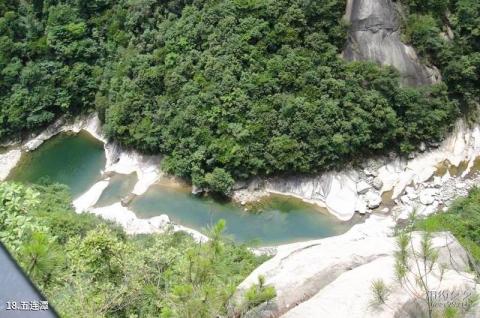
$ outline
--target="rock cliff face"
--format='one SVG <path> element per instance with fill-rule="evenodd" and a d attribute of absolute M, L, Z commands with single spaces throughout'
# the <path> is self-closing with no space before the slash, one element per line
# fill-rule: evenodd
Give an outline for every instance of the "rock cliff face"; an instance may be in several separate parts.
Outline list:
<path fill-rule="evenodd" d="M 408 46 L 401 42 L 400 37 L 400 21 L 396 6 L 391 0 L 349 0 L 347 7 L 346 18 L 350 23 L 351 27 L 346 48 L 343 55 L 347 60 L 371 60 L 383 65 L 388 65 L 392 66 L 398 70 L 403 78 L 403 82 L 408 85 L 417 85 L 430 84 L 438 81 L 440 77 L 439 72 L 435 69 L 426 67 L 419 62 L 416 54 L 412 47 Z"/>

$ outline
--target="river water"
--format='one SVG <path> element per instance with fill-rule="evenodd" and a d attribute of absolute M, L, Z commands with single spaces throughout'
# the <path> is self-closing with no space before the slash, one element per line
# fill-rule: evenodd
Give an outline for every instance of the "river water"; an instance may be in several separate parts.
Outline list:
<path fill-rule="evenodd" d="M 77 135 L 71 134 L 61 134 L 54 137 L 43 143 L 37 150 L 23 154 L 19 164 L 12 171 L 8 177 L 12 180 L 29 183 L 35 183 L 43 181 L 63 183 L 69 186 L 73 197 L 77 197 L 89 189 L 94 182 L 100 177 L 101 171 L 105 166 L 106 160 L 102 143 L 98 141 L 88 134 L 89 133 L 81 132 Z"/>
<path fill-rule="evenodd" d="M 204 232 L 220 219 L 225 219 L 227 224 L 226 234 L 237 241 L 246 242 L 257 242 L 262 245 L 283 243 L 331 236 L 343 233 L 351 227 L 351 222 L 340 222 L 319 207 L 305 203 L 298 199 L 274 195 L 250 207 L 250 211 L 235 203 L 214 199 L 208 196 L 200 198 L 191 194 L 189 187 L 173 186 L 169 184 L 158 184 L 151 187 L 144 195 L 137 197 L 131 202 L 130 207 L 141 219 L 167 213 L 171 220 L 179 224 Z M 20 163 L 11 173 L 8 179 L 29 183 L 44 181 L 63 183 L 69 186 L 74 198 L 88 190 L 93 184 L 101 179 L 106 160 L 102 144 L 86 133 L 81 133 L 76 135 L 62 134 L 52 138 L 40 146 L 37 150 L 23 155 Z M 110 183 L 95 206 L 107 206 L 119 201 L 133 190 L 137 175 L 114 175 L 110 176 Z"/>

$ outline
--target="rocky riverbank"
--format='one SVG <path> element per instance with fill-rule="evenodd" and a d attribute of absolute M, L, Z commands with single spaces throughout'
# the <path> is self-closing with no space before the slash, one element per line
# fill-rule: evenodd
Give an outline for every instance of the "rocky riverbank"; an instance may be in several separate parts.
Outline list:
<path fill-rule="evenodd" d="M 337 172 L 330 172 L 312 177 L 268 178 L 264 180 L 256 179 L 246 183 L 237 184 L 233 198 L 244 204 L 257 200 L 272 193 L 295 196 L 305 201 L 325 207 L 341 220 L 350 220 L 355 213 L 393 213 L 404 218 L 414 210 L 423 215 L 428 215 L 447 205 L 456 197 L 465 195 L 469 189 L 480 181 L 478 170 L 480 151 L 480 125 L 469 127 L 460 121 L 452 132 L 441 144 L 423 145 L 417 153 L 411 154 L 409 158 L 400 158 L 394 154 L 380 158 L 366 161 L 361 166 Z"/>
<path fill-rule="evenodd" d="M 98 208 L 94 207 L 105 189 L 109 186 L 111 173 L 126 174 L 136 173 L 137 181 L 131 194 L 135 196 L 144 194 L 150 186 L 160 180 L 163 175 L 160 169 L 161 156 L 146 156 L 134 151 L 126 151 L 116 144 L 108 142 L 102 131 L 100 121 L 95 113 L 88 116 L 78 118 L 72 122 L 68 122 L 62 117 L 39 134 L 33 136 L 25 142 L 17 142 L 9 144 L 9 150 L 0 155 L 0 181 L 5 180 L 10 172 L 20 161 L 22 153 L 34 151 L 49 139 L 61 133 L 69 132 L 74 133 L 85 131 L 104 144 L 106 159 L 106 165 L 100 176 L 100 180 L 82 195 L 74 200 L 73 205 L 78 213 L 90 212 L 119 224 L 125 229 L 127 234 L 141 234 L 171 231 L 182 231 L 188 233 L 197 241 L 205 241 L 209 238 L 197 231 L 171 222 L 166 214 L 148 219 L 140 219 L 121 202 L 106 207 Z"/>

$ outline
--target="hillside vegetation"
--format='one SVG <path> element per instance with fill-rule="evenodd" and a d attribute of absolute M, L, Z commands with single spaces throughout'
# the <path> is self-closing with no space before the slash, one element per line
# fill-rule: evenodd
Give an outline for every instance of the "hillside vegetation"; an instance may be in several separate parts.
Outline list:
<path fill-rule="evenodd" d="M 431 232 L 448 231 L 455 235 L 459 241 L 471 255 L 475 259 L 471 261 L 476 267 L 478 276 L 480 273 L 480 188 L 477 187 L 470 190 L 468 196 L 458 198 L 449 208 L 447 212 L 439 212 L 428 217 L 417 221 L 416 224 L 417 229 Z"/>
<path fill-rule="evenodd" d="M 0 238 L 30 277 L 43 292 L 62 317 L 155 317 L 208 318 L 226 315 L 226 304 L 238 284 L 266 258 L 254 256 L 245 246 L 236 245 L 223 239 L 221 234 L 225 224 L 220 222 L 210 230 L 210 242 L 198 244 L 187 234 L 179 233 L 133 236 L 126 236 L 123 230 L 90 214 L 76 214 L 72 208 L 68 190 L 65 186 L 57 185 L 27 187 L 19 184 L 0 183 Z M 275 291 L 270 287 L 257 286 L 253 289 L 242 305 L 247 309 L 254 304 L 268 300 L 275 296 Z"/>
<path fill-rule="evenodd" d="M 422 141 L 439 141 L 461 112 L 472 108 L 479 95 L 478 23 L 480 7 L 474 0 L 443 1 L 441 8 L 436 1 L 404 1 L 406 22 L 405 37 L 418 48 L 422 56 L 440 67 L 446 83 L 427 87 L 401 87 L 396 71 L 369 63 L 343 61 L 340 54 L 346 41 L 348 27 L 342 19 L 346 3 L 340 0 L 311 1 L 299 0 L 178 0 L 174 1 L 48 0 L 23 1 L 3 0 L 0 4 L 0 140 L 45 126 L 61 115 L 97 110 L 105 124 L 107 135 L 125 145 L 145 152 L 166 154 L 164 169 L 199 186 L 207 186 L 221 192 L 228 192 L 235 179 L 282 173 L 311 173 L 338 167 L 359 157 L 391 150 L 409 153 Z M 446 22 L 451 24 L 456 40 L 448 42 L 438 35 Z"/>

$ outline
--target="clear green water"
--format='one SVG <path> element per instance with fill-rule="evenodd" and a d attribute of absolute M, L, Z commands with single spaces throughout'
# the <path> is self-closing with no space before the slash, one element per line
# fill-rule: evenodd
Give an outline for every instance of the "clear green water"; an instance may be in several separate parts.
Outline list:
<path fill-rule="evenodd" d="M 9 179 L 22 182 L 31 183 L 35 183 L 43 179 L 53 182 L 63 183 L 70 187 L 73 197 L 77 197 L 87 190 L 100 178 L 101 170 L 104 169 L 106 160 L 102 143 L 98 141 L 88 134 L 82 132 L 77 135 L 65 134 L 61 134 L 54 137 L 42 144 L 37 150 L 22 155 L 21 162 L 10 174 Z"/>
<path fill-rule="evenodd" d="M 107 188 L 103 192 L 101 196 L 97 202 L 95 206 L 100 207 L 111 205 L 119 201 L 133 191 L 134 186 L 137 181 L 137 176 L 135 172 L 129 175 L 125 175 L 115 174 L 110 178 L 110 182 Z"/>
<path fill-rule="evenodd" d="M 139 217 L 146 218 L 162 214 L 166 214 L 176 223 L 202 231 L 214 224 L 220 219 L 225 219 L 227 223 L 226 233 L 238 241 L 246 242 L 257 241 L 262 245 L 276 244 L 331 236 L 343 233 L 350 228 L 352 224 L 339 222 L 332 216 L 312 205 L 306 204 L 300 200 L 281 196 L 273 196 L 254 207 L 258 212 L 246 212 L 242 206 L 228 202 L 219 202 L 210 197 L 200 198 L 192 195 L 187 187 L 173 187 L 165 185 L 155 185 L 144 195 L 134 199 L 130 207 Z M 77 197 L 86 191 L 101 178 L 100 174 L 105 165 L 105 156 L 102 144 L 86 133 L 75 135 L 61 134 L 47 141 L 35 151 L 23 155 L 21 162 L 11 173 L 10 179 L 31 183 L 37 182 L 43 178 L 68 185 L 71 189 L 73 197 Z M 132 191 L 136 180 L 136 174 L 120 175 L 114 174 L 96 206 L 106 206 L 119 201 Z"/>
<path fill-rule="evenodd" d="M 282 196 L 273 196 L 258 206 L 262 213 L 246 212 L 241 206 L 228 202 L 220 202 L 210 198 L 198 198 L 187 191 L 159 185 L 150 188 L 145 195 L 136 198 L 129 207 L 140 217 L 147 218 L 166 213 L 172 221 L 202 231 L 214 224 L 220 219 L 225 219 L 227 224 L 226 233 L 238 241 L 246 242 L 257 241 L 262 245 L 275 244 L 327 237 L 344 233 L 351 227 L 350 223 L 339 222 L 332 216 L 324 213 L 314 206 L 305 203 L 300 200 Z"/>

